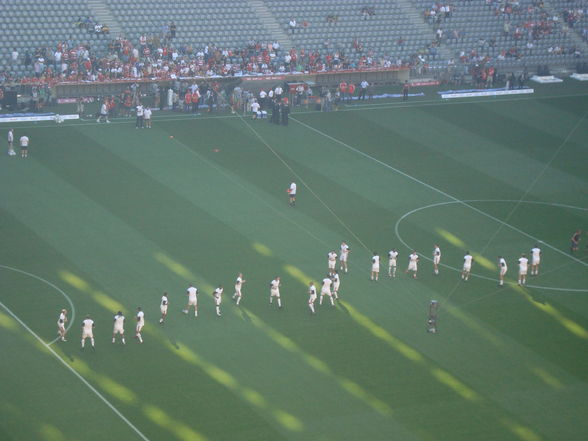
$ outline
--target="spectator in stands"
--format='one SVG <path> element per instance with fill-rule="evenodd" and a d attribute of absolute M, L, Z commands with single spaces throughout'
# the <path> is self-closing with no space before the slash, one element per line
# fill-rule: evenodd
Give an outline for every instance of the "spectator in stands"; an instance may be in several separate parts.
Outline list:
<path fill-rule="evenodd" d="M 293 17 L 292 17 L 289 22 L 289 29 L 292 35 L 293 33 L 294 35 L 297 25 L 296 19 Z"/>
<path fill-rule="evenodd" d="M 18 62 L 19 54 L 19 53 L 16 47 L 14 47 L 12 52 L 11 55 L 11 62 L 14 67 Z"/>

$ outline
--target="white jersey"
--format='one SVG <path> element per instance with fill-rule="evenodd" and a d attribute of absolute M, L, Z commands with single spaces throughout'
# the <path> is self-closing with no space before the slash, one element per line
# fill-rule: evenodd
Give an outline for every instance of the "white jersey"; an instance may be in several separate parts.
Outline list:
<path fill-rule="evenodd" d="M 93 330 L 94 322 L 91 318 L 86 318 L 82 323 L 82 338 L 87 338 L 85 337 L 93 338 Z"/>
<path fill-rule="evenodd" d="M 373 256 L 372 257 L 372 271 L 379 271 L 380 257 L 381 256 L 375 255 Z"/>
<path fill-rule="evenodd" d="M 297 187 L 296 183 L 294 182 L 292 182 L 289 188 L 289 192 L 291 196 L 292 196 L 296 195 Z"/>
<path fill-rule="evenodd" d="M 345 243 L 342 243 L 340 249 L 340 261 L 347 261 L 348 254 L 350 250 L 349 246 Z"/>
<path fill-rule="evenodd" d="M 197 298 L 197 293 L 198 289 L 193 286 L 191 286 L 187 289 L 187 293 L 189 301 L 195 301 Z"/>
<path fill-rule="evenodd" d="M 397 262 L 398 252 L 393 250 L 390 250 L 388 253 L 389 262 L 389 266 L 396 266 Z"/>
<path fill-rule="evenodd" d="M 409 263 L 408 270 L 411 271 L 417 271 L 417 266 L 419 258 L 418 254 L 416 253 L 411 253 L 409 256 Z"/>
<path fill-rule="evenodd" d="M 464 256 L 464 260 L 463 269 L 467 271 L 469 271 L 471 268 L 472 262 L 474 257 L 468 254 Z"/>
<path fill-rule="evenodd" d="M 522 257 L 518 259 L 519 265 L 519 272 L 523 273 L 523 274 L 527 272 L 528 266 L 528 260 L 526 257 Z"/>
<path fill-rule="evenodd" d="M 328 268 L 330 269 L 334 269 L 336 265 L 337 254 L 333 251 L 328 253 Z"/>
<path fill-rule="evenodd" d="M 240 291 L 243 283 L 243 281 L 242 277 L 238 276 L 235 282 L 235 290 Z"/>
<path fill-rule="evenodd" d="M 104 102 L 101 106 L 101 110 L 100 111 L 101 115 L 107 115 L 108 113 L 108 108 L 106 104 Z"/>
<path fill-rule="evenodd" d="M 314 284 L 313 284 L 309 286 L 308 294 L 309 292 L 309 303 L 311 303 L 315 301 L 317 297 L 317 293 L 316 288 Z"/>
<path fill-rule="evenodd" d="M 119 330 L 122 331 L 124 326 L 125 317 L 122 314 L 118 314 L 114 316 L 114 329 L 115 331 Z"/>
<path fill-rule="evenodd" d="M 216 305 L 220 305 L 222 298 L 223 289 L 222 287 L 218 287 L 214 290 L 213 295 L 215 302 Z"/>
<path fill-rule="evenodd" d="M 270 282 L 270 287 L 271 295 L 274 296 L 278 296 L 280 295 L 279 290 L 280 284 L 279 280 L 275 279 Z"/>
<path fill-rule="evenodd" d="M 541 254 L 541 250 L 537 247 L 535 247 L 531 250 L 532 260 L 532 264 L 535 265 L 540 263 Z"/>
<path fill-rule="evenodd" d="M 143 112 L 144 119 L 151 119 L 152 111 L 150 108 L 145 108 Z"/>
<path fill-rule="evenodd" d="M 504 258 L 500 258 L 499 261 L 500 274 L 501 273 L 503 276 L 507 271 L 508 269 L 506 261 Z"/>
<path fill-rule="evenodd" d="M 435 247 L 433 253 L 433 261 L 436 265 L 437 264 L 440 262 L 441 252 L 439 247 Z"/>
<path fill-rule="evenodd" d="M 29 138 L 25 135 L 22 135 L 20 139 L 20 143 L 21 147 L 28 147 L 29 142 Z"/>
<path fill-rule="evenodd" d="M 162 296 L 160 305 L 163 309 L 163 307 L 167 307 L 168 303 L 168 299 L 166 295 Z"/>
<path fill-rule="evenodd" d="M 143 326 L 144 324 L 144 312 L 142 311 L 138 311 L 136 315 L 137 325 L 139 326 Z"/>
<path fill-rule="evenodd" d="M 59 327 L 64 327 L 67 320 L 65 313 L 60 313 L 57 324 L 58 324 Z"/>
<path fill-rule="evenodd" d="M 336 273 L 332 276 L 333 286 L 333 290 L 336 291 L 337 291 L 340 285 L 340 279 L 338 274 Z"/>
<path fill-rule="evenodd" d="M 12 144 L 14 140 L 14 136 L 13 131 L 12 129 L 8 131 L 8 135 L 7 139 L 9 144 Z"/>
<path fill-rule="evenodd" d="M 322 280 L 321 294 L 331 294 L 331 286 L 333 282 L 330 278 L 326 278 Z"/>
<path fill-rule="evenodd" d="M 136 108 L 136 116 L 139 117 L 143 117 L 144 115 L 144 109 L 142 105 L 138 105 Z"/>

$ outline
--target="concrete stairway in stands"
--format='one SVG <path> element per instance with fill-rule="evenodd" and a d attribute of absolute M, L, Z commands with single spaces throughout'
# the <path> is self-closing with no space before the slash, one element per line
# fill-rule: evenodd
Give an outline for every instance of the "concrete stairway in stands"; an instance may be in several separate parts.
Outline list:
<path fill-rule="evenodd" d="M 118 21 L 112 13 L 109 6 L 105 2 L 101 0 L 87 0 L 88 6 L 95 20 L 99 23 L 108 25 L 110 31 L 110 35 L 114 38 L 118 37 L 119 35 L 123 34 L 123 29 Z"/>
<path fill-rule="evenodd" d="M 265 28 L 280 45 L 281 49 L 288 50 L 293 47 L 293 42 L 287 33 L 284 29 L 284 23 L 280 24 L 264 3 L 262 0 L 248 0 L 248 3 L 252 9 L 256 14 Z"/>

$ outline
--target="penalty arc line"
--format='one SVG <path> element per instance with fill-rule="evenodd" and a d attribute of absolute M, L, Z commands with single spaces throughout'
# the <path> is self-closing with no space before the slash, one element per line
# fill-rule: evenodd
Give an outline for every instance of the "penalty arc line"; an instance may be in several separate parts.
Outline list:
<path fill-rule="evenodd" d="M 469 208 L 479 214 L 489 218 L 535 241 L 540 241 L 537 238 L 512 225 L 473 206 L 466 201 L 461 200 L 454 196 L 417 178 L 390 165 L 336 138 L 295 118 L 291 117 L 290 119 L 307 128 L 327 138 L 351 151 L 403 176 L 408 179 L 444 196 L 454 202 Z M 545 242 L 541 242 L 546 246 L 556 252 L 574 260 L 584 266 L 588 266 L 588 263 L 576 258 Z"/>
<path fill-rule="evenodd" d="M 75 307 L 71 299 L 64 291 L 54 284 L 46 280 L 41 277 L 26 271 L 0 264 L 0 268 L 2 268 L 23 274 L 36 279 L 44 283 L 58 291 L 65 298 L 69 304 L 72 312 L 68 327 L 66 329 L 66 333 L 71 327 L 75 319 Z M 58 341 L 59 337 L 46 344 L 50 345 Z"/>
<path fill-rule="evenodd" d="M 118 409 L 95 388 L 80 374 L 59 356 L 55 350 L 50 345 L 46 343 L 15 314 L 5 305 L 0 300 L 0 306 L 41 344 L 64 366 L 72 373 L 86 386 L 102 401 L 120 418 L 144 441 L 151 441 L 145 435 L 122 414 Z"/>
<path fill-rule="evenodd" d="M 488 202 L 500 202 L 505 203 L 518 202 L 514 200 L 468 200 L 464 201 L 448 201 L 431 204 L 411 210 L 403 214 L 398 220 L 395 225 L 395 235 L 406 248 L 413 249 L 403 239 L 399 232 L 399 227 L 402 221 L 413 214 L 426 209 L 462 203 L 463 202 L 471 203 Z M 571 292 L 588 292 L 588 289 L 551 287 L 532 285 L 525 285 L 531 288 L 554 291 Z M 537 205 L 546 205 L 579 210 L 584 211 L 588 211 L 588 208 L 570 206 L 565 204 L 541 202 L 537 201 L 521 201 L 525 203 Z M 484 280 L 495 281 L 497 279 L 472 273 L 471 276 Z M 441 263 L 440 266 L 459 272 L 461 272 L 460 269 Z M 432 261 L 432 259 L 420 253 L 418 254 L 428 261 Z M 579 260 L 582 264 L 586 265 L 586 262 Z M 538 240 L 540 243 L 545 244 L 545 242 Z"/>

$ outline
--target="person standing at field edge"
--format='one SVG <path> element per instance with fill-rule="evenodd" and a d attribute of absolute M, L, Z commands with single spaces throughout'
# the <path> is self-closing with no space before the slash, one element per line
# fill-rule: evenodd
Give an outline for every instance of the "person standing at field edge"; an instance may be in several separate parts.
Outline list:
<path fill-rule="evenodd" d="M 21 157 L 23 158 L 27 158 L 28 156 L 29 137 L 25 135 L 24 135 L 20 137 L 20 141 Z"/>

